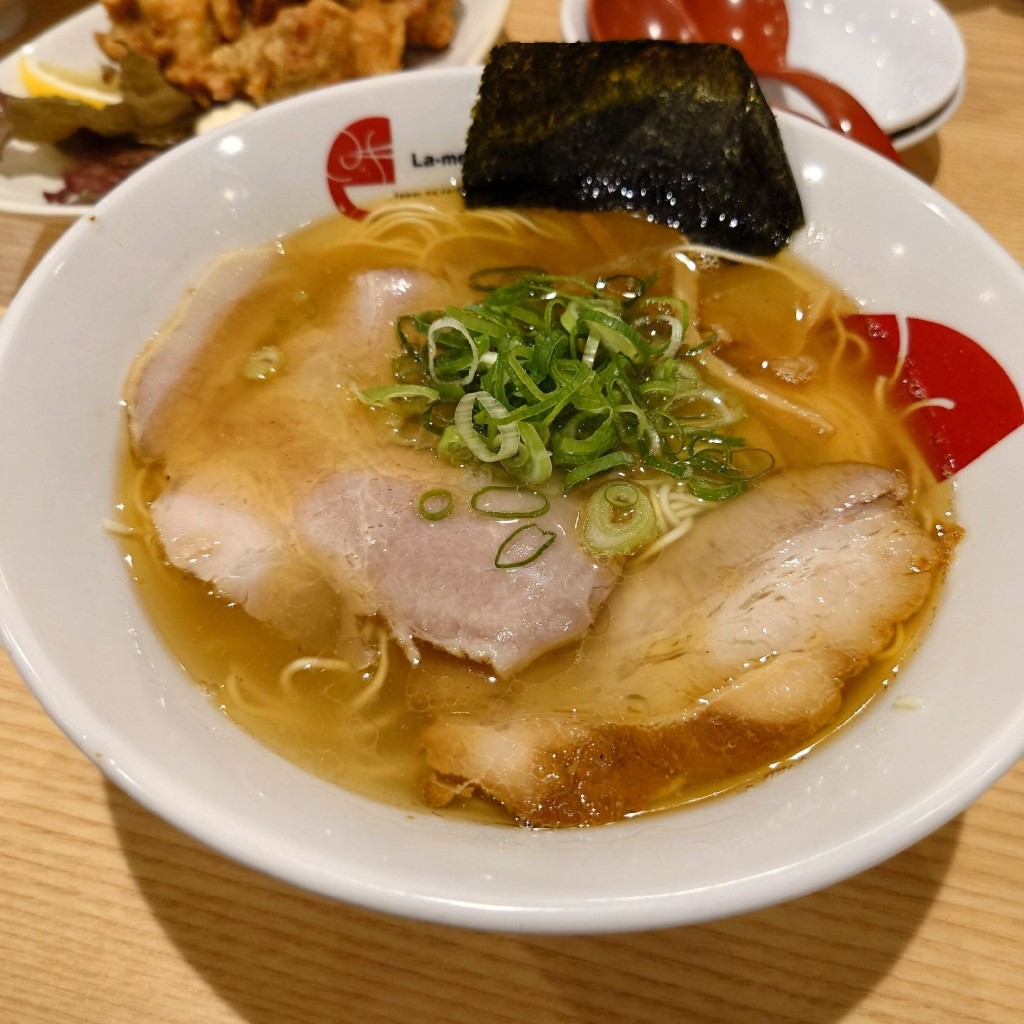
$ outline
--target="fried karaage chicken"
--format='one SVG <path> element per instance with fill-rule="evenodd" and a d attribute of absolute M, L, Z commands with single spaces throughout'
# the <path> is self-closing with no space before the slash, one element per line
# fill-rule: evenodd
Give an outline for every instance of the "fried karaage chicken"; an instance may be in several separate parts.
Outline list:
<path fill-rule="evenodd" d="M 106 54 L 117 60 L 127 49 L 156 60 L 167 80 L 205 104 L 242 98 L 260 105 L 314 87 L 401 69 L 408 48 L 445 49 L 455 32 L 454 0 L 202 0 L 103 0 L 113 26 L 97 40 Z"/>

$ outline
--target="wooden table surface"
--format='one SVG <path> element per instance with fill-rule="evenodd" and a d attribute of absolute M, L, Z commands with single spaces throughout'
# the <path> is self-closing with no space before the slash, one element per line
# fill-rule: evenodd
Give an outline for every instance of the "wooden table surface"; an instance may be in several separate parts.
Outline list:
<path fill-rule="evenodd" d="M 5 658 L 0 654 L 0 1023 L 172 1024 L 338 1024 L 342 1022 L 655 1022 L 999 1022 L 1024 1021 L 1024 762 L 1018 765 L 960 817 L 892 860 L 822 892 L 755 914 L 698 927 L 603 937 L 529 937 L 486 934 L 406 922 L 313 897 L 231 863 L 152 815 L 110 784 L 48 720 Z M 1018 261 L 1024 261 L 1024 1 L 948 0 L 968 46 L 967 90 L 961 108 L 941 132 L 905 155 L 907 166 L 980 222 Z M 0 214 L 0 308 L 6 303 L 68 222 Z M 557 0 L 513 0 L 505 35 L 514 40 L 559 39 Z M 29 0 L 29 21 L 20 35 L 0 45 L 0 55 L 82 5 L 81 0 Z"/>

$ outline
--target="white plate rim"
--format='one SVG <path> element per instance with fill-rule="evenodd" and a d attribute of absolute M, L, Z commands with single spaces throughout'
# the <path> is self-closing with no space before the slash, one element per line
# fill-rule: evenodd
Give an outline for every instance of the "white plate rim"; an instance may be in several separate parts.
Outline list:
<path fill-rule="evenodd" d="M 73 219 L 91 212 L 92 204 L 52 204 L 43 199 L 43 191 L 56 191 L 63 186 L 57 170 L 60 158 L 51 147 L 13 141 L 0 159 L 0 212 L 55 218 Z M 93 34 L 109 28 L 109 20 L 101 3 L 94 3 L 60 22 L 0 60 L 0 90 L 16 95 L 24 95 L 17 63 L 23 53 L 33 53 L 45 60 L 55 48 L 60 58 L 53 63 L 69 62 L 69 66 L 92 68 L 105 59 L 93 40 Z M 511 0 L 456 0 L 459 20 L 456 35 L 449 49 L 437 55 L 418 55 L 406 73 L 414 73 L 425 69 L 475 65 L 481 63 L 502 32 Z M 30 169 L 41 162 L 43 173 L 32 173 Z M 16 177 L 5 174 L 5 163 L 8 171 L 16 167 Z M 21 175 L 27 176 L 23 183 L 18 180 Z"/>

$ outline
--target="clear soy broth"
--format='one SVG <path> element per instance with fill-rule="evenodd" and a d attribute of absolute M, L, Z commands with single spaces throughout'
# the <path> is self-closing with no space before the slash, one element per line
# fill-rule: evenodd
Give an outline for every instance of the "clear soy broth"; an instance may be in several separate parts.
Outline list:
<path fill-rule="evenodd" d="M 187 401 L 167 415 L 176 472 L 221 458 L 219 446 L 245 437 L 253 460 L 277 459 L 285 479 L 305 482 L 347 465 L 367 466 L 388 458 L 390 440 L 371 411 L 346 397 L 345 387 L 387 382 L 397 344 L 390 335 L 371 351 L 339 356 L 316 346 L 345 346 L 344 284 L 363 269 L 426 268 L 446 278 L 454 305 L 475 297 L 467 282 L 473 271 L 496 266 L 539 266 L 552 273 L 584 274 L 591 268 L 613 268 L 642 276 L 658 271 L 654 293 L 670 288 L 688 301 L 697 324 L 726 340 L 718 351 L 752 384 L 786 396 L 836 428 L 824 435 L 813 418 L 799 418 L 748 397 L 748 417 L 736 430 L 749 444 L 770 450 L 781 468 L 848 460 L 866 462 L 901 471 L 910 485 L 910 504 L 922 525 L 940 531 L 950 523 L 950 487 L 936 484 L 894 412 L 882 401 L 863 344 L 843 331 L 840 315 L 854 306 L 833 287 L 784 254 L 769 263 L 709 261 L 694 253 L 678 255 L 679 234 L 628 215 L 584 215 L 549 211 L 468 213 L 455 195 L 394 204 L 388 215 L 359 222 L 337 217 L 286 237 L 256 285 L 229 303 L 197 355 Z M 555 672 L 586 672 L 591 640 L 541 659 L 519 678 L 498 681 L 486 669 L 421 645 L 422 660 L 413 666 L 390 641 L 386 682 L 373 699 L 361 704 L 357 698 L 366 678 L 313 667 L 282 679 L 283 668 L 301 659 L 334 657 L 336 637 L 316 631 L 302 641 L 289 640 L 214 593 L 209 585 L 167 564 L 146 509 L 166 483 L 165 468 L 125 452 L 119 518 L 135 532 L 123 540 L 143 603 L 184 669 L 227 715 L 267 746 L 318 777 L 390 804 L 422 809 L 423 765 L 417 734 L 434 713 L 480 711 L 497 702 L 529 700 Z M 276 383 L 262 389 L 237 371 L 249 354 L 268 345 L 310 359 L 321 360 L 324 394 L 297 396 L 281 389 L 282 409 L 274 407 Z M 891 679 L 928 624 L 930 604 L 899 630 L 892 648 L 845 688 L 842 711 L 825 736 L 855 715 Z M 729 778 L 667 792 L 655 809 L 674 807 L 747 784 L 788 762 L 784 759 Z M 502 812 L 478 800 L 459 803 L 455 812 L 493 821 L 509 821 Z M 308 439 L 281 455 L 299 413 Z M 331 386 L 348 411 L 340 421 L 331 405 Z"/>

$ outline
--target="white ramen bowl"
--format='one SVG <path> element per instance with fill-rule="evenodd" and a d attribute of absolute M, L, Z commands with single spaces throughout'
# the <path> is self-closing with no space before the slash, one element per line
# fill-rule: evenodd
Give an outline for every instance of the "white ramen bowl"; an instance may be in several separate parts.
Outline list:
<path fill-rule="evenodd" d="M 6 495 L 0 511 L 0 614 L 5 642 L 21 674 L 58 725 L 112 780 L 153 811 L 228 856 L 317 893 L 399 915 L 484 929 L 577 933 L 637 929 L 697 922 L 745 912 L 826 886 L 891 856 L 957 815 L 1024 752 L 1024 693 L 1014 639 L 1024 633 L 1024 601 L 1019 600 L 1024 538 L 1018 524 L 1024 432 L 1011 433 L 956 476 L 957 517 L 966 530 L 928 639 L 894 686 L 834 738 L 798 765 L 752 788 L 683 810 L 589 829 L 535 831 L 469 822 L 381 805 L 319 781 L 264 748 L 220 714 L 185 675 L 144 615 L 117 546 L 100 525 L 112 508 L 123 427 L 119 395 L 130 361 L 219 253 L 269 240 L 337 211 L 325 169 L 336 138 L 346 135 L 332 166 L 335 195 L 358 206 L 385 192 L 449 188 L 456 175 L 480 71 L 471 67 L 381 78 L 300 96 L 176 149 L 141 171 L 68 231 L 27 281 L 0 326 L 0 472 Z M 1019 389 L 1024 385 L 1024 348 L 1016 343 L 1024 316 L 1024 272 L 971 221 L 928 187 L 885 160 L 801 118 L 779 116 L 808 219 L 792 246 L 868 309 L 936 320 L 972 336 L 996 356 Z M 348 128 L 371 117 L 375 132 Z"/>

